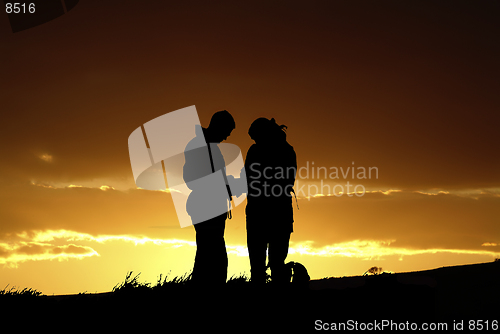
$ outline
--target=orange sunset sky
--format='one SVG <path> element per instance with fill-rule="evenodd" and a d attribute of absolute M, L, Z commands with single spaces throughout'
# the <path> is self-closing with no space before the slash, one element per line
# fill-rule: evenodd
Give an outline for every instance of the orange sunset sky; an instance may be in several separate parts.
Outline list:
<path fill-rule="evenodd" d="M 219 1 L 82 1 L 67 14 L 31 29 L 12 34 L 6 14 L 0 14 L 0 106 L 2 126 L 0 136 L 0 289 L 6 286 L 31 287 L 48 294 L 110 291 L 130 271 L 141 272 L 140 280 L 154 283 L 160 274 L 182 275 L 192 269 L 196 247 L 194 227 L 180 228 L 169 192 L 138 190 L 132 175 L 127 142 L 129 134 L 143 123 L 169 112 L 195 104 L 203 126 L 207 126 L 213 112 L 226 109 L 235 117 L 236 128 L 226 142 L 240 146 L 244 157 L 252 142 L 247 133 L 251 122 L 259 117 L 271 117 L 288 126 L 288 141 L 296 150 L 299 167 L 338 167 L 339 180 L 302 174 L 297 183 L 299 211 L 293 201 L 295 220 L 288 259 L 305 264 L 312 278 L 360 275 L 374 265 L 393 272 L 421 270 L 445 266 L 492 261 L 500 256 L 500 159 L 498 155 L 500 115 L 500 4 L 496 2 L 456 1 Z M 244 202 L 233 211 L 233 219 L 227 221 L 225 238 L 229 255 L 229 276 L 249 271 L 246 241 Z M 333 196 L 326 190 L 336 184 L 363 185 L 366 194 Z M 377 167 L 379 177 L 361 179 L 339 173 L 353 167 Z"/>

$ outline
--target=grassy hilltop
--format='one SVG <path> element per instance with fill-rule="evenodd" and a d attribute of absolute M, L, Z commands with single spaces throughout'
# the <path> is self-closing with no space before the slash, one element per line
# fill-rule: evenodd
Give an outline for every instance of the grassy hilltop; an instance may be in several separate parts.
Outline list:
<path fill-rule="evenodd" d="M 40 292 L 29 289 L 19 291 L 5 289 L 0 292 L 0 304 L 6 311 L 5 318 L 37 319 L 27 323 L 43 322 L 52 319 L 69 326 L 86 326 L 112 330 L 121 329 L 125 330 L 163 327 L 206 330 L 213 328 L 235 332 L 267 329 L 271 332 L 287 329 L 315 330 L 315 320 L 319 319 L 323 322 L 391 320 L 396 321 L 430 321 L 472 319 L 499 320 L 500 282 L 500 261 L 489 263 L 446 267 L 416 272 L 311 280 L 308 287 L 298 286 L 292 283 L 285 287 L 276 287 L 271 283 L 259 288 L 253 287 L 245 276 L 230 278 L 223 288 L 195 287 L 190 284 L 189 277 L 161 278 L 155 284 L 141 283 L 138 275 L 127 274 L 125 280 L 108 293 L 71 295 L 65 296 L 44 296 Z"/>

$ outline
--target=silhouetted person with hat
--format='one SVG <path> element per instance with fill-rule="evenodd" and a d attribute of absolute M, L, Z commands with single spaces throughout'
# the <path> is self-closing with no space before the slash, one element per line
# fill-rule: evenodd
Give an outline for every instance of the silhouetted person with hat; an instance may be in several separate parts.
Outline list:
<path fill-rule="evenodd" d="M 246 213 L 247 243 L 249 254 L 251 270 L 251 282 L 259 284 L 265 283 L 266 277 L 266 250 L 268 251 L 272 282 L 277 283 L 286 282 L 289 278 L 284 262 L 288 253 L 290 235 L 293 231 L 293 216 L 292 195 L 297 167 L 296 155 L 294 149 L 286 140 L 285 126 L 276 124 L 274 119 L 259 118 L 252 123 L 249 130 L 249 135 L 256 142 L 249 148 L 245 161 L 245 169 L 248 185 Z"/>

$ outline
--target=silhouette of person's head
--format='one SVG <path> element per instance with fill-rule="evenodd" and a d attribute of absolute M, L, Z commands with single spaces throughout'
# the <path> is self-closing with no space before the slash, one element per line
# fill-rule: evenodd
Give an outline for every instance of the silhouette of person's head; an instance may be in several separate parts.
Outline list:
<path fill-rule="evenodd" d="M 248 132 L 250 136 L 257 144 L 264 143 L 276 143 L 286 141 L 286 134 L 284 130 L 287 127 L 284 125 L 278 125 L 273 117 L 271 120 L 264 118 L 257 118 L 251 125 Z"/>
<path fill-rule="evenodd" d="M 234 119 L 230 113 L 226 110 L 216 112 L 212 117 L 207 129 L 206 138 L 208 142 L 219 143 L 226 139 L 231 133 L 234 128 L 235 130 L 235 123 Z"/>

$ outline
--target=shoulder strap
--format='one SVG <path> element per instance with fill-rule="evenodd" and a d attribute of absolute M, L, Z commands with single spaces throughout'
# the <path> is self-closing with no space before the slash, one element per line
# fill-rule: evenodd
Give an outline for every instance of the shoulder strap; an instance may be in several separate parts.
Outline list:
<path fill-rule="evenodd" d="M 228 193 L 229 203 L 228 218 L 232 220 L 231 204 L 232 197 L 229 189 L 226 186 Z M 210 144 L 211 143 L 207 143 L 208 150 L 209 154 L 212 171 L 212 173 L 215 173 L 214 165 L 211 151 Z"/>
<path fill-rule="evenodd" d="M 210 143 L 207 143 L 208 150 L 209 154 L 210 161 L 212 172 L 213 173 L 215 173 L 213 160 L 210 146 Z"/>

